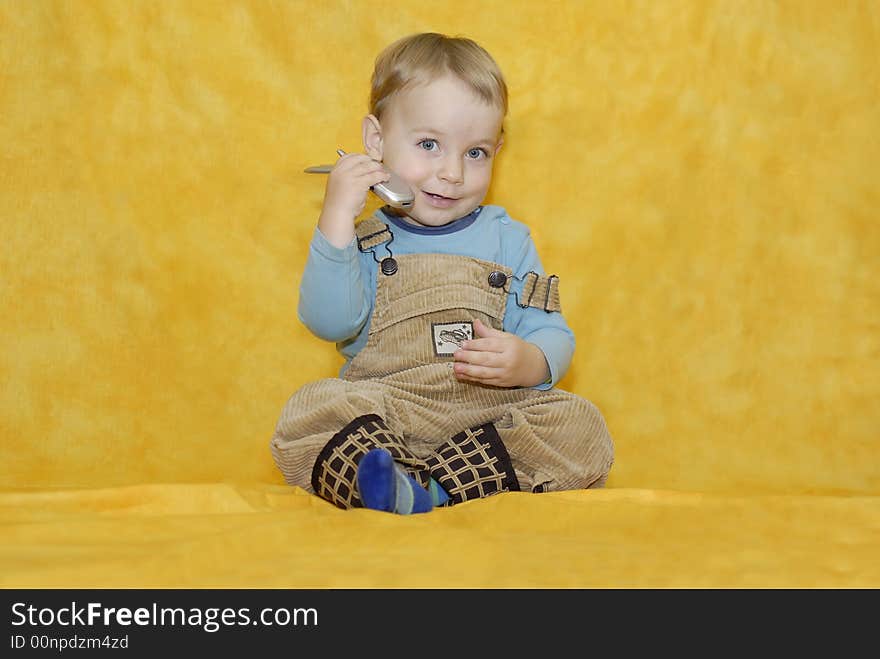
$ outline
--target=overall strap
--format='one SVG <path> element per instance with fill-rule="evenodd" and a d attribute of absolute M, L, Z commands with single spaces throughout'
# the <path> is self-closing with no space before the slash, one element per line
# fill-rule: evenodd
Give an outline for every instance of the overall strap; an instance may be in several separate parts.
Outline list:
<path fill-rule="evenodd" d="M 559 278 L 555 275 L 541 275 L 532 271 L 524 275 L 522 292 L 516 303 L 523 308 L 531 307 L 543 310 L 547 312 L 561 312 L 561 306 L 559 292 Z M 393 240 L 393 234 L 385 223 L 375 216 L 370 216 L 358 223 L 355 228 L 359 250 L 366 253 L 379 245 Z M 396 271 L 396 267 L 388 271 L 383 267 L 383 274 L 392 274 Z"/>
<path fill-rule="evenodd" d="M 391 240 L 393 236 L 387 225 L 375 216 L 371 216 L 366 218 L 356 225 L 355 229 L 357 237 L 359 250 L 365 252 L 379 245 Z"/>
<path fill-rule="evenodd" d="M 561 308 L 558 285 L 559 279 L 556 275 L 542 276 L 532 271 L 525 274 L 521 298 L 518 303 L 521 308 L 531 307 L 541 309 L 547 312 L 561 312 Z"/>

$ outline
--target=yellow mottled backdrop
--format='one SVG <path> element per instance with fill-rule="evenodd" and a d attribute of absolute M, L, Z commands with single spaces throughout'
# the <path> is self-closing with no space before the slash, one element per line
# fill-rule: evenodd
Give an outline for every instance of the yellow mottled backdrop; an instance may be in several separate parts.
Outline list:
<path fill-rule="evenodd" d="M 880 94 L 880 3 L 876 0 L 633 0 L 629 1 L 417 0 L 0 0 L 0 571 L 0 586 L 836 586 L 880 585 Z M 336 374 L 341 362 L 333 347 L 308 334 L 295 317 L 299 279 L 323 195 L 324 178 L 303 173 L 303 167 L 334 160 L 336 147 L 357 150 L 374 56 L 389 42 L 418 30 L 474 37 L 495 55 L 507 77 L 512 99 L 490 199 L 530 225 L 546 268 L 560 277 L 563 308 L 579 339 L 573 365 L 560 385 L 597 403 L 616 441 L 617 459 L 606 490 L 535 495 L 512 493 L 408 518 L 362 510 L 344 512 L 281 481 L 267 446 L 287 396 L 307 381 Z"/>
<path fill-rule="evenodd" d="M 305 166 L 333 160 L 335 148 L 358 149 L 373 57 L 388 42 L 416 30 L 471 36 L 491 50 L 507 75 L 511 96 L 506 141 L 489 199 L 531 226 L 547 270 L 560 275 L 564 309 L 578 338 L 574 364 L 561 386 L 593 400 L 605 414 L 618 449 L 609 486 L 728 492 L 877 494 L 880 483 L 880 7 L 876 1 L 483 2 L 265 1 L 186 2 L 6 0 L 0 3 L 0 310 L 0 485 L 7 487 L 75 487 L 174 482 L 282 482 L 267 451 L 274 424 L 287 396 L 308 380 L 335 374 L 340 362 L 333 347 L 311 336 L 296 320 L 297 286 L 323 194 L 323 179 L 301 173 Z"/>
<path fill-rule="evenodd" d="M 334 586 L 880 586 L 880 162 L 880 0 L 453 0 L 433 4 L 418 0 L 0 0 L 0 563 L 0 586 Z M 324 180 L 302 168 L 334 160 L 336 148 L 357 151 L 374 56 L 389 42 L 419 30 L 474 37 L 493 53 L 506 74 L 512 99 L 490 199 L 530 226 L 546 268 L 560 277 L 563 308 L 578 338 L 573 365 L 560 385 L 598 404 L 616 441 L 616 461 L 606 490 L 498 496 L 417 516 L 341 510 L 282 481 L 267 446 L 288 395 L 310 380 L 335 375 L 341 362 L 333 346 L 310 335 L 295 316 L 299 280 L 323 196 Z"/>

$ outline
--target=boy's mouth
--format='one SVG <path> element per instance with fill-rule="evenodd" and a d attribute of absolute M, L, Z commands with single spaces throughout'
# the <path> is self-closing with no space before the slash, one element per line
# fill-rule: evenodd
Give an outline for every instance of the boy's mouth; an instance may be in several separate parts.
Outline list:
<path fill-rule="evenodd" d="M 437 194 L 431 193 L 426 191 L 422 191 L 430 205 L 437 207 L 445 208 L 454 204 L 459 199 L 447 197 Z"/>

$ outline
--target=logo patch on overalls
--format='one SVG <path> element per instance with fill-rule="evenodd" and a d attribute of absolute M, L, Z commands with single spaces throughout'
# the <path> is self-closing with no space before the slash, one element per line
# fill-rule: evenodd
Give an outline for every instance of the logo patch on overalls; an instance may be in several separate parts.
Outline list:
<path fill-rule="evenodd" d="M 462 343 L 473 338 L 473 326 L 471 322 L 456 322 L 452 323 L 438 323 L 432 324 L 434 351 L 437 356 L 452 356 L 454 352 L 460 348 Z"/>

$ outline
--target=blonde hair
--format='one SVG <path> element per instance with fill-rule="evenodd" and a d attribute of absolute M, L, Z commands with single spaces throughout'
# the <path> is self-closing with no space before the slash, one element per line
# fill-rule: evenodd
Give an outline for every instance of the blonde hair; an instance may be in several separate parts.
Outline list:
<path fill-rule="evenodd" d="M 411 84 L 428 82 L 446 74 L 452 74 L 465 83 L 484 101 L 500 109 L 505 117 L 508 107 L 508 92 L 501 70 L 490 54 L 473 40 L 462 37 L 450 37 L 436 33 L 421 33 L 402 38 L 385 48 L 376 59 L 371 86 L 370 113 L 380 118 L 390 99 L 397 93 Z"/>

